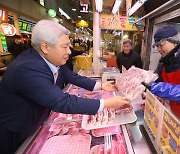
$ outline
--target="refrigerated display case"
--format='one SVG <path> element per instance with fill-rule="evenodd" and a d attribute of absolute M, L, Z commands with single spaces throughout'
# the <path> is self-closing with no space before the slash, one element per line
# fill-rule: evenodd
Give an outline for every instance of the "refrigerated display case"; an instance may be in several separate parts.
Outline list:
<path fill-rule="evenodd" d="M 150 154 L 151 153 L 156 153 L 156 151 L 143 126 L 144 114 L 142 109 L 139 104 L 132 107 L 134 107 L 134 112 L 137 117 L 137 118 L 136 122 L 131 123 L 127 124 L 119 125 L 120 131 L 117 132 L 112 135 L 113 144 L 114 146 L 114 142 L 122 145 L 121 149 L 126 149 L 122 152 L 124 153 L 133 154 L 133 153 L 137 154 L 142 153 Z M 35 134 L 26 140 L 18 150 L 16 153 L 27 153 L 25 154 L 43 153 L 44 151 L 44 147 L 48 148 L 47 147 L 47 146 L 48 142 L 52 141 L 51 146 L 48 146 L 52 150 L 58 147 L 54 147 L 56 143 L 55 143 L 54 139 L 61 138 L 58 140 L 62 140 L 62 138 L 58 136 L 67 135 L 72 135 L 73 137 L 72 133 L 69 133 L 70 129 L 66 131 L 59 133 L 52 133 L 51 129 L 53 125 L 51 122 L 56 121 L 55 119 L 62 113 L 51 112 L 50 116 L 47 120 L 39 129 Z M 105 139 L 106 134 L 108 134 L 112 134 L 111 130 L 110 132 L 106 131 L 106 132 L 107 133 L 99 137 L 95 136 L 92 131 L 90 131 L 84 130 L 84 133 L 89 136 L 90 136 L 91 140 L 89 149 L 89 153 L 93 153 L 97 152 L 97 149 L 102 150 Z M 69 85 L 63 89 L 65 92 L 69 92 L 72 94 L 77 94 L 77 96 L 86 97 L 88 97 L 87 96 L 85 92 L 81 87 L 77 90 L 71 85 Z M 102 91 L 101 92 L 90 96 L 93 98 L 99 99 L 100 98 L 105 94 L 107 98 L 107 93 L 106 93 Z M 63 145 L 68 149 L 72 147 L 68 145 Z M 79 130 L 74 130 L 76 135 L 78 134 Z M 83 129 L 79 127 L 79 129 L 83 133 Z M 108 96 L 115 95 L 110 93 L 109 93 Z M 83 69 L 80 74 L 84 74 Z M 119 137 L 117 136 L 120 136 L 121 140 L 119 143 Z M 77 146 L 74 147 L 74 143 L 72 148 L 78 148 L 77 147 Z M 97 78 L 98 81 L 101 78 Z M 66 126 L 62 126 L 63 129 Z"/>

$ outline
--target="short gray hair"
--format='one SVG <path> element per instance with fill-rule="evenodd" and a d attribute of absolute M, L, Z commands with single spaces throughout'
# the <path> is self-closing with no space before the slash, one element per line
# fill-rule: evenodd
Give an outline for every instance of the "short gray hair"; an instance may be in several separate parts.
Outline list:
<path fill-rule="evenodd" d="M 67 34 L 71 33 L 66 28 L 59 24 L 53 21 L 49 20 L 40 20 L 34 27 L 32 31 L 32 37 L 31 39 L 32 45 L 36 50 L 40 49 L 40 43 L 43 41 L 45 41 L 53 45 L 56 45 L 58 41 L 60 36 L 63 34 L 69 35 Z"/>
<path fill-rule="evenodd" d="M 130 39 L 127 39 L 123 41 L 123 45 L 128 43 L 132 46 L 133 43 L 132 42 Z"/>

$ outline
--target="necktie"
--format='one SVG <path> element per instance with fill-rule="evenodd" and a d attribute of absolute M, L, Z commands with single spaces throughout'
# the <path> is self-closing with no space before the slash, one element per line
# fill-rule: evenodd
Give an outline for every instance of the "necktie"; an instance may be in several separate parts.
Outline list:
<path fill-rule="evenodd" d="M 58 77 L 58 70 L 54 75 L 54 83 L 55 85 Z"/>

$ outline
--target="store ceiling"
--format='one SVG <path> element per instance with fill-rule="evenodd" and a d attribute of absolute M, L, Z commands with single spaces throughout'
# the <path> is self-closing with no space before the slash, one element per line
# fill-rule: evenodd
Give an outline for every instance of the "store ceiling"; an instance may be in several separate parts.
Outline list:
<path fill-rule="evenodd" d="M 93 0 L 59 0 L 59 7 L 61 7 L 71 18 L 74 22 L 78 20 L 81 20 L 82 19 L 89 22 L 89 28 L 92 29 L 93 19 Z M 103 0 L 103 12 L 109 14 L 111 13 L 115 0 Z M 80 3 L 88 3 L 89 5 L 89 12 L 87 13 L 81 13 L 80 10 Z M 122 7 L 120 8 L 125 7 L 125 0 L 122 0 L 121 6 Z M 74 9 L 75 7 L 76 11 L 71 10 Z M 77 17 L 79 16 L 83 17 L 81 18 Z"/>

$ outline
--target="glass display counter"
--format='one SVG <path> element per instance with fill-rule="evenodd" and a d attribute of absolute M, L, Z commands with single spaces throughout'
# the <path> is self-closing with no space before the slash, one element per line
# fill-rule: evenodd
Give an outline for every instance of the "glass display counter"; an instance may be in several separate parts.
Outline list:
<path fill-rule="evenodd" d="M 120 153 L 130 154 L 134 154 L 132 153 L 138 154 L 145 153 L 147 154 L 156 153 L 156 151 L 147 134 L 143 126 L 144 115 L 143 111 L 140 106 L 141 105 L 135 105 L 137 106 L 132 106 L 134 107 L 134 111 L 137 117 L 137 121 L 133 123 L 119 126 L 120 130 L 119 132 L 111 136 L 113 141 L 114 139 L 117 143 L 118 141 L 118 135 L 120 135 L 121 141 L 116 145 L 120 145 L 120 143 L 124 146 L 124 150 Z M 48 140 L 55 136 L 68 135 L 72 135 L 72 133 L 69 134 L 70 128 L 68 132 L 61 133 L 54 133 L 53 135 L 51 131 L 52 125 L 43 124 L 35 134 L 26 140 L 18 150 L 16 153 L 24 153 L 28 154 L 41 153 L 44 145 L 46 144 Z M 84 131 L 84 133 L 90 135 L 91 137 L 91 142 L 89 150 L 89 153 L 95 154 L 97 152 L 96 150 L 101 148 L 105 141 L 105 137 L 104 136 L 98 137 L 94 135 L 92 130 L 90 131 Z M 59 113 L 53 112 L 52 111 L 47 121 L 54 121 L 58 116 L 59 118 Z M 65 90 L 63 91 L 72 93 L 73 86 L 72 85 L 69 85 L 63 89 Z M 81 90 L 81 95 L 85 96 Z M 101 96 L 97 95 L 95 97 L 99 98 Z M 77 136 L 78 133 L 73 134 Z M 62 126 L 63 129 L 66 126 Z M 83 73 L 83 71 L 80 72 Z M 95 151 L 93 150 L 96 149 Z"/>

